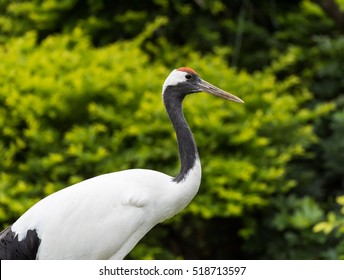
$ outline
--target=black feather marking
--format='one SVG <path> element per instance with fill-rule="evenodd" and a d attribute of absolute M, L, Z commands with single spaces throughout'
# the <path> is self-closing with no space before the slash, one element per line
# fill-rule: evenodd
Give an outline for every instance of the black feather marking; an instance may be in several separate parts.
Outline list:
<path fill-rule="evenodd" d="M 182 103 L 186 95 L 193 92 L 197 92 L 192 84 L 187 84 L 181 83 L 175 86 L 168 86 L 165 90 L 163 95 L 163 99 L 167 112 L 175 130 L 177 138 L 180 158 L 181 165 L 179 174 L 172 180 L 178 183 L 184 180 L 190 170 L 194 167 L 198 153 L 196 144 L 194 138 L 190 129 L 185 119 L 182 108 Z"/>
<path fill-rule="evenodd" d="M 18 236 L 12 230 L 10 226 L 0 233 L 0 260 L 35 260 L 39 246 L 41 241 L 38 236 L 36 230 L 28 230 L 26 236 L 22 241 L 18 241 Z"/>

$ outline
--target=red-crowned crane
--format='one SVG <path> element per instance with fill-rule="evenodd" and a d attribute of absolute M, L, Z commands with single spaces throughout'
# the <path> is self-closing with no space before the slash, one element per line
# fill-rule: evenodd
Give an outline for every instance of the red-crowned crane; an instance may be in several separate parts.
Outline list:
<path fill-rule="evenodd" d="M 186 207 L 198 191 L 201 179 L 201 165 L 196 145 L 191 131 L 184 117 L 182 109 L 182 103 L 185 96 L 192 93 L 204 92 L 236 102 L 243 103 L 241 99 L 218 88 L 201 79 L 195 71 L 190 68 L 182 67 L 172 71 L 163 84 L 162 95 L 165 107 L 176 133 L 178 144 L 181 168 L 178 175 L 174 178 L 165 174 L 152 170 L 134 169 L 111 173 L 95 177 L 81 182 L 59 191 L 41 200 L 21 216 L 17 221 L 0 233 L 0 259 L 123 259 L 152 227 L 179 212 Z"/>

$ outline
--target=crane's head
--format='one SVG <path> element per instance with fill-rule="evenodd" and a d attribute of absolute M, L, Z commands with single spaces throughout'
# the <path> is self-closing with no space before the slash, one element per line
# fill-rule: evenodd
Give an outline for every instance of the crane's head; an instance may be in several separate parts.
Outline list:
<path fill-rule="evenodd" d="M 163 95 L 168 88 L 174 88 L 174 92 L 176 92 L 183 97 L 188 94 L 192 93 L 201 92 L 206 92 L 213 95 L 232 101 L 240 103 L 244 103 L 244 101 L 234 95 L 224 91 L 205 81 L 201 79 L 198 75 L 193 69 L 186 67 L 182 67 L 172 71 L 165 81 L 163 85 Z"/>

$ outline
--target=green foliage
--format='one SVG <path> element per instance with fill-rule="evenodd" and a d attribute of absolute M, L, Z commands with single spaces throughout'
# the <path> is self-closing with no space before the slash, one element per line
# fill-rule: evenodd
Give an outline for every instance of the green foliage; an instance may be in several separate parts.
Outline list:
<path fill-rule="evenodd" d="M 338 239 L 338 245 L 336 249 L 336 255 L 338 255 L 340 259 L 344 259 L 344 241 L 343 237 L 344 233 L 344 195 L 336 197 L 336 201 L 340 206 L 339 213 L 332 212 L 332 211 L 328 213 L 326 217 L 327 219 L 328 220 L 317 223 L 313 228 L 313 231 L 317 233 L 322 232 L 326 234 L 327 235 L 334 235 L 335 238 Z"/>
<path fill-rule="evenodd" d="M 318 118 L 314 124 L 314 130 L 320 140 L 309 148 L 309 152 L 315 155 L 312 157 L 293 162 L 290 166 L 292 175 L 299 181 L 300 187 L 298 193 L 302 195 L 306 194 L 314 197 L 325 204 L 336 196 L 343 194 L 344 170 L 344 150 L 343 145 L 344 129 L 344 121 L 343 114 L 344 106 L 342 93 L 344 89 L 344 80 L 341 74 L 342 69 L 341 60 L 343 59 L 344 41 L 344 37 L 330 38 L 326 36 L 314 38 L 314 46 L 306 50 L 299 48 L 291 48 L 286 55 L 288 58 L 287 67 L 279 69 L 278 62 L 275 68 L 277 75 L 299 71 L 305 85 L 312 90 L 314 97 L 309 103 L 308 107 L 313 107 L 319 104 L 328 104 L 332 103 L 335 107 L 329 114 L 325 114 L 323 118 Z M 333 208 L 329 203 L 328 208 Z M 302 174 L 298 171 L 302 169 Z"/>
<path fill-rule="evenodd" d="M 254 219 L 246 221 L 248 229 L 244 232 L 252 233 L 252 237 L 242 236 L 251 241 L 244 245 L 246 250 L 254 255 L 259 255 L 263 258 L 282 259 L 319 259 L 332 259 L 341 258 L 343 249 L 343 238 L 341 233 L 337 236 L 323 234 L 325 233 L 314 234 L 313 227 L 319 224 L 324 219 L 326 212 L 330 212 L 334 207 L 333 203 L 334 197 L 343 194 L 344 171 L 343 158 L 343 121 L 342 117 L 343 105 L 342 93 L 343 89 L 343 78 L 341 74 L 341 59 L 344 49 L 343 38 L 339 37 L 334 39 L 325 36 L 314 38 L 314 46 L 306 48 L 291 46 L 285 54 L 280 56 L 273 63 L 270 69 L 280 79 L 285 79 L 298 72 L 304 86 L 313 91 L 313 97 L 306 103 L 308 108 L 315 108 L 321 104 L 322 106 L 315 110 L 322 115 L 313 122 L 313 129 L 319 139 L 307 149 L 304 158 L 294 158 L 288 165 L 288 177 L 296 180 L 296 186 L 288 195 L 280 196 L 273 200 L 273 205 L 264 210 L 263 222 L 259 224 Z M 267 244 L 264 238 L 267 235 L 271 237 Z M 260 245 L 265 244 L 265 249 Z"/>
<path fill-rule="evenodd" d="M 178 167 L 178 158 L 173 133 L 161 103 L 161 84 L 169 71 L 163 66 L 149 61 L 139 48 L 137 41 L 126 41 L 98 49 L 92 47 L 87 37 L 77 29 L 70 35 L 49 37 L 38 45 L 33 32 L 19 39 L 14 39 L 1 48 L 1 71 L 0 120 L 2 126 L 0 148 L 4 159 L 1 163 L 1 205 L 0 218 L 3 224 L 10 223 L 37 200 L 63 187 L 99 174 L 133 167 L 157 169 L 169 173 L 176 174 Z M 305 156 L 305 147 L 315 141 L 309 121 L 331 110 L 332 106 L 323 106 L 311 111 L 306 109 L 300 110 L 298 106 L 312 97 L 296 76 L 291 76 L 282 82 L 278 82 L 270 70 L 252 75 L 245 72 L 236 72 L 227 67 L 220 55 L 209 55 L 202 58 L 195 52 L 188 57 L 189 64 L 200 72 L 206 79 L 223 88 L 235 92 L 246 101 L 245 105 L 232 104 L 205 95 L 200 97 L 190 96 L 185 105 L 186 116 L 195 133 L 203 163 L 204 177 L 200 193 L 183 214 L 167 225 L 171 228 L 183 228 L 194 235 L 193 226 L 185 221 L 191 216 L 199 219 L 245 217 L 257 209 L 262 209 L 271 204 L 271 197 L 288 192 L 295 185 L 295 181 L 287 178 L 285 169 L 292 158 Z M 133 254 L 140 257 L 169 257 L 158 248 L 146 253 L 142 243 Z M 301 208 L 299 215 L 294 218 L 296 224 L 313 223 L 314 217 L 309 217 L 308 208 Z"/>
<path fill-rule="evenodd" d="M 310 35 L 310 29 L 314 33 L 333 30 L 333 23 L 324 14 L 317 5 L 309 1 L 282 1 L 278 4 L 271 5 L 271 1 L 238 1 L 218 0 L 207 1 L 161 0 L 139 1 L 135 0 L 119 1 L 91 0 L 28 0 L 14 1 L 0 0 L 0 41 L 5 43 L 8 37 L 21 36 L 28 31 L 37 30 L 39 40 L 57 32 L 69 32 L 77 27 L 82 28 L 86 34 L 90 35 L 92 42 L 98 46 L 104 45 L 119 40 L 137 37 L 142 31 L 142 27 L 156 18 L 162 16 L 167 19 L 168 24 L 156 30 L 155 34 L 148 40 L 147 44 L 159 45 L 159 41 L 164 38 L 173 45 L 188 46 L 204 53 L 211 52 L 219 46 L 233 46 L 233 51 L 225 58 L 235 66 L 247 67 L 249 69 L 259 69 L 271 61 L 271 54 L 266 52 L 266 49 L 272 47 L 284 52 L 286 43 L 292 39 L 298 42 L 307 42 Z M 160 59 L 161 50 L 157 53 L 150 53 L 156 58 Z M 301 2 L 301 13 L 296 12 L 298 2 Z"/>
<path fill-rule="evenodd" d="M 314 227 L 314 231 L 317 232 L 323 232 L 327 234 L 328 234 L 334 230 L 334 229 L 338 229 L 338 232 L 341 236 L 344 232 L 344 217 L 336 217 L 336 215 L 334 212 L 330 212 L 327 216 L 327 221 L 321 222 L 315 225 Z M 340 213 L 342 215 L 344 215 L 344 196 L 341 196 L 337 197 L 336 202 L 341 206 Z"/>

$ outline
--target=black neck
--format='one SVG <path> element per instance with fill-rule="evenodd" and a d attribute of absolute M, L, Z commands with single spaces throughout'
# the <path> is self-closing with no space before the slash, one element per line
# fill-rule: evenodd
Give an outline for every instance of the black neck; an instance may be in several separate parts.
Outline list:
<path fill-rule="evenodd" d="M 172 87 L 167 87 L 164 92 L 163 96 L 163 100 L 168 114 L 176 133 L 178 144 L 180 160 L 181 165 L 179 174 L 173 180 L 178 183 L 182 181 L 186 176 L 190 170 L 194 167 L 197 156 L 198 158 L 198 153 L 195 141 L 191 131 L 185 119 L 182 108 L 182 103 L 184 98 L 186 94 L 181 94 Z"/>

